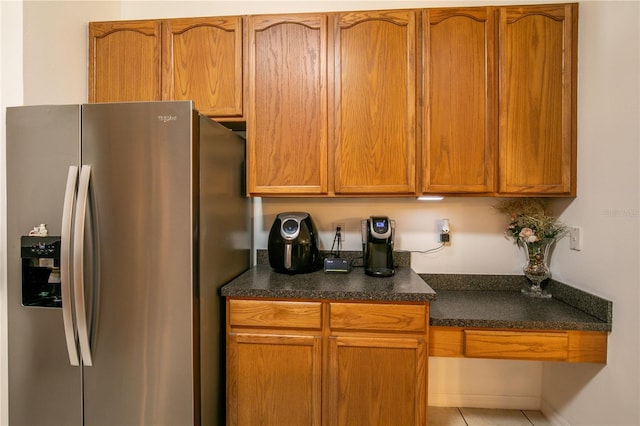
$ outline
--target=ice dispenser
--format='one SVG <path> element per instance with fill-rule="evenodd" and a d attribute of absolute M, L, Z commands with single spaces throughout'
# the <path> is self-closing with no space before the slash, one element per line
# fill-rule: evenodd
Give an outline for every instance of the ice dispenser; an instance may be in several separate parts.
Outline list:
<path fill-rule="evenodd" d="M 51 307 L 62 308 L 60 273 L 60 237 L 50 236 L 21 236 L 22 283 L 22 305 L 27 306 Z"/>

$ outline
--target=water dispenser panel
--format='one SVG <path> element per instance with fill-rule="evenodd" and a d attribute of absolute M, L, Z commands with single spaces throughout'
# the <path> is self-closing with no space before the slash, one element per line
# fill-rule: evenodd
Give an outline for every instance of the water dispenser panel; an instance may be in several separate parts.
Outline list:
<path fill-rule="evenodd" d="M 50 236 L 21 236 L 22 285 L 22 305 L 30 306 L 62 308 L 60 273 L 60 237 Z"/>

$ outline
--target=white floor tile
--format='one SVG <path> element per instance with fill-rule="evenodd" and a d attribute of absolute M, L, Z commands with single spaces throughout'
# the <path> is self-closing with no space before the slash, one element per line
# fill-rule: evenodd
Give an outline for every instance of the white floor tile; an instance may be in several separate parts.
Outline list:
<path fill-rule="evenodd" d="M 430 405 L 428 414 L 429 418 L 429 426 L 552 426 L 552 424 L 540 411 L 530 410 L 490 409 L 445 407 L 431 407 Z"/>
<path fill-rule="evenodd" d="M 525 410 L 524 413 L 530 421 L 534 426 L 552 426 L 552 423 L 539 411 L 533 411 Z"/>
<path fill-rule="evenodd" d="M 531 423 L 521 410 L 496 409 L 459 408 L 468 426 L 531 426 Z"/>
<path fill-rule="evenodd" d="M 459 411 L 458 408 L 452 407 L 429 407 L 428 410 L 429 422 L 429 426 L 465 426 L 467 425 Z"/>

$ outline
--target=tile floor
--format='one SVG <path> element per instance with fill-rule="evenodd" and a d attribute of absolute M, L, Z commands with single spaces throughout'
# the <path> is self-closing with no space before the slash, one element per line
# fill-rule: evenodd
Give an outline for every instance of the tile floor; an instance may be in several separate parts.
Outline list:
<path fill-rule="evenodd" d="M 539 411 L 521 410 L 497 409 L 460 408 L 452 407 L 429 407 L 429 426 L 551 426 L 549 420 Z"/>

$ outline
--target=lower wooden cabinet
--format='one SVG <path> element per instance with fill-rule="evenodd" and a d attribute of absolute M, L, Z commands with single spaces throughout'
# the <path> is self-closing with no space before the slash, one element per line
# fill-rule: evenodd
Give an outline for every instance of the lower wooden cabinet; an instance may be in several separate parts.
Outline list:
<path fill-rule="evenodd" d="M 302 425 L 427 425 L 428 304 L 397 304 L 314 301 L 308 302 L 269 300 L 229 299 L 227 306 L 227 425 L 281 424 Z"/>
<path fill-rule="evenodd" d="M 429 308 L 428 304 L 409 304 L 355 303 L 331 302 L 329 306 L 329 337 L 327 401 L 327 420 L 329 425 L 427 425 L 427 361 Z"/>
<path fill-rule="evenodd" d="M 520 330 L 429 326 L 429 303 L 396 303 L 313 300 L 309 301 L 229 298 L 227 305 L 227 425 L 390 425 L 428 425 L 428 356 L 599 363 L 607 363 L 607 332 L 564 330 Z"/>
<path fill-rule="evenodd" d="M 427 362 L 426 345 L 423 338 L 415 337 L 354 337 L 338 336 L 329 338 L 328 397 L 328 408 L 327 412 L 328 424 L 335 425 L 426 425 L 427 397 Z"/>
<path fill-rule="evenodd" d="M 228 300 L 227 308 L 227 425 L 321 425 L 322 326 L 321 319 L 322 306 L 319 302 L 238 300 Z"/>
<path fill-rule="evenodd" d="M 264 334 L 239 332 L 230 334 L 228 341 L 228 396 L 227 424 L 236 425 L 321 425 L 321 336 L 305 335 L 290 335 L 282 333 Z"/>

